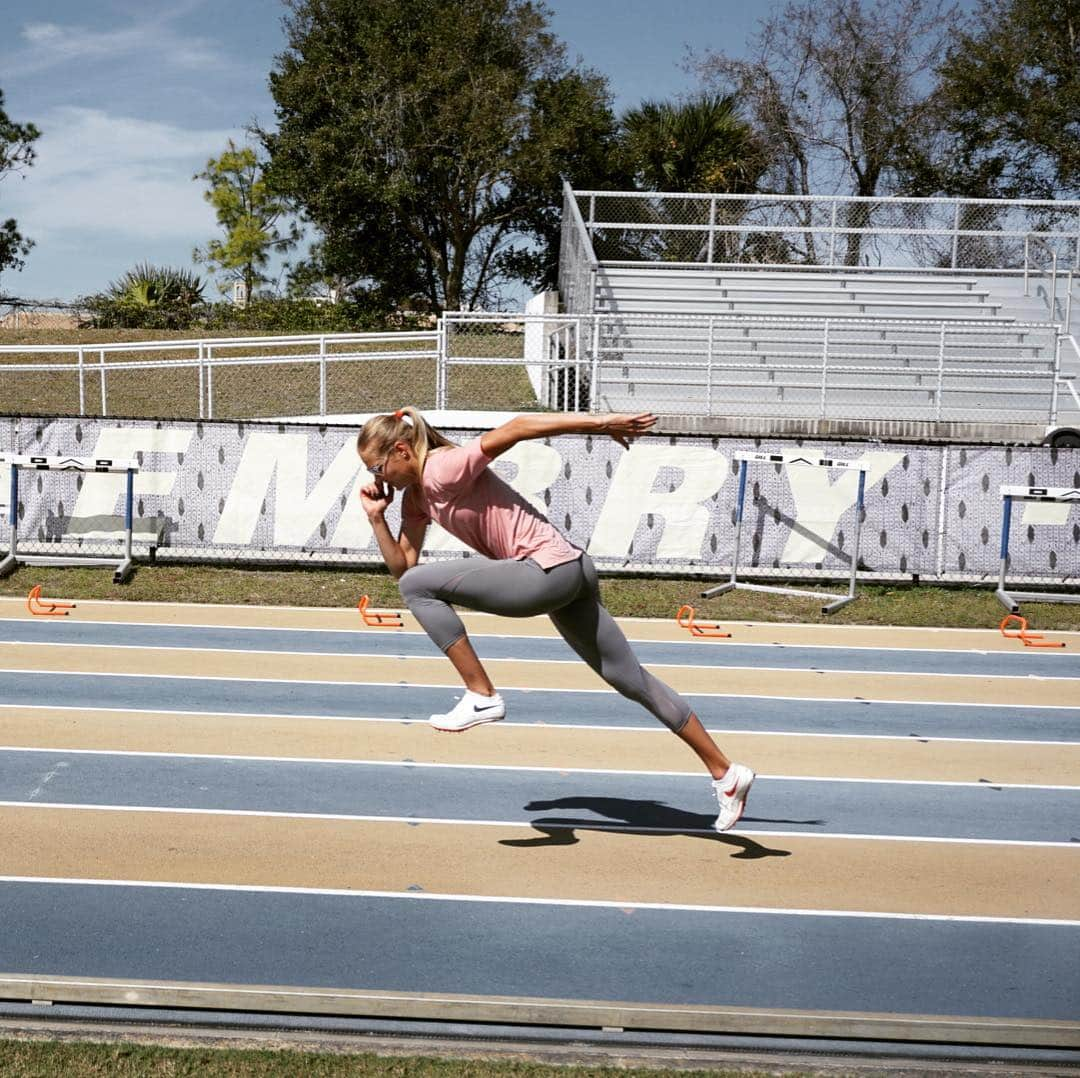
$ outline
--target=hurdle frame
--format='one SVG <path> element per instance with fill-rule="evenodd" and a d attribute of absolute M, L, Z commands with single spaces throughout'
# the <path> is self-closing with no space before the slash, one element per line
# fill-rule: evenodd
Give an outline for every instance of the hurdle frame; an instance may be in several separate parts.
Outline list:
<path fill-rule="evenodd" d="M 114 567 L 113 584 L 126 583 L 134 569 L 132 546 L 133 538 L 133 504 L 134 474 L 140 469 L 135 461 L 97 458 L 0 454 L 0 465 L 10 465 L 10 502 L 9 509 L 10 543 L 8 553 L 0 562 L 0 578 L 10 575 L 21 564 L 74 567 L 79 566 Z M 18 506 L 19 472 L 21 468 L 39 471 L 75 471 L 87 473 L 126 473 L 125 515 L 125 529 L 122 557 L 66 556 L 23 554 L 18 550 Z"/>
<path fill-rule="evenodd" d="M 814 598 L 830 601 L 821 607 L 822 614 L 831 614 L 854 600 L 860 547 L 866 476 L 869 466 L 863 462 L 822 456 L 811 456 L 801 453 L 736 452 L 732 458 L 740 462 L 739 479 L 736 510 L 736 527 L 730 577 L 725 583 L 701 592 L 701 598 L 709 598 L 737 589 Z M 843 595 L 825 592 L 809 591 L 781 586 L 745 583 L 737 579 L 738 563 L 741 546 L 747 473 L 749 464 L 755 462 L 779 464 L 786 468 L 792 466 L 810 466 L 857 471 L 859 476 L 855 513 L 855 533 L 847 593 Z"/>
<path fill-rule="evenodd" d="M 999 488 L 1002 499 L 1002 518 L 1000 544 L 1000 573 L 995 596 L 1011 614 L 1018 614 L 1020 602 L 1080 603 L 1080 594 L 1022 591 L 1008 591 L 1006 586 L 1013 501 L 1034 502 L 1055 502 L 1080 503 L 1080 489 L 1064 487 L 1028 487 L 1003 485 Z"/>

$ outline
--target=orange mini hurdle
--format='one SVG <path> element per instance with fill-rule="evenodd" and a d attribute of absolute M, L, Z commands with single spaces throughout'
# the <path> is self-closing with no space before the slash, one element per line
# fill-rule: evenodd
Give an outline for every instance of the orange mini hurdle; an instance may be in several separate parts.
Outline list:
<path fill-rule="evenodd" d="M 1064 648 L 1067 644 L 1062 641 L 1057 642 L 1044 640 L 1042 634 L 1028 632 L 1028 623 L 1025 617 L 1015 614 L 1007 614 L 1002 620 L 999 626 L 1002 635 L 1008 638 L 1020 639 L 1025 647 Z M 1009 630 L 1005 626 L 1012 621 L 1018 622 L 1020 627 L 1016 630 Z"/>
<path fill-rule="evenodd" d="M 374 609 L 369 606 L 370 601 L 368 595 L 363 595 L 358 602 L 358 609 L 363 619 L 365 625 L 372 627 L 389 628 L 398 628 L 403 627 L 403 620 L 401 611 L 382 609 Z"/>
<path fill-rule="evenodd" d="M 35 585 L 28 594 L 27 605 L 30 614 L 38 616 L 67 616 L 76 604 L 58 600 L 42 599 L 41 594 L 41 585 Z"/>
<path fill-rule="evenodd" d="M 678 611 L 675 618 L 676 623 L 682 628 L 686 629 L 692 635 L 700 637 L 723 638 L 730 638 L 732 634 L 721 630 L 718 622 L 695 622 L 695 607 L 685 603 Z"/>

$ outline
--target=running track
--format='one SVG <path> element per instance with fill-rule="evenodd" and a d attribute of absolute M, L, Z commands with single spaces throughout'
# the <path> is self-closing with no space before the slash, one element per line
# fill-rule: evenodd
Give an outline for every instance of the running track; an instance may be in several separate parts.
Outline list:
<path fill-rule="evenodd" d="M 993 632 L 733 624 L 733 640 L 695 641 L 668 622 L 624 622 L 645 664 L 689 697 L 726 752 L 760 772 L 745 817 L 733 833 L 715 835 L 710 788 L 691 753 L 644 712 L 610 691 L 538 620 L 467 619 L 476 644 L 510 705 L 507 721 L 460 735 L 437 735 L 423 720 L 453 701 L 453 671 L 411 621 L 403 632 L 363 629 L 355 612 L 81 603 L 71 618 L 30 618 L 21 602 L 0 599 L 0 918 L 0 997 L 224 1007 L 521 1023 L 1080 1047 L 1080 635 L 1059 652 L 1027 650 Z"/>

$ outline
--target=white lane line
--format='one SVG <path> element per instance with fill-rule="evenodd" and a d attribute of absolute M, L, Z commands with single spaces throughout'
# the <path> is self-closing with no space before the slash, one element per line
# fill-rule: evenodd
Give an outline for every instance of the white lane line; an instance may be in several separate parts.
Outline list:
<path fill-rule="evenodd" d="M 312 813 L 259 810 L 48 802 L 31 802 L 0 800 L 0 808 L 26 808 L 71 811 L 144 813 L 377 823 L 402 823 L 413 826 L 425 824 L 473 827 L 517 828 L 535 832 L 539 829 L 601 831 L 637 834 L 696 835 L 711 836 L 722 842 L 725 836 L 753 839 L 757 837 L 873 841 L 1070 849 L 1080 852 L 1080 842 L 1040 840 L 1015 840 L 934 836 L 868 834 L 839 832 L 743 830 L 733 829 L 719 835 L 711 828 L 668 828 L 603 822 L 563 824 L 539 818 L 535 821 L 521 820 L 500 821 L 496 820 L 334 813 Z"/>
<path fill-rule="evenodd" d="M 305 680 L 262 677 L 243 677 L 156 673 L 142 674 L 88 670 L 53 671 L 30 668 L 0 668 L 0 673 L 46 676 L 50 678 L 65 677 L 78 677 L 181 680 L 217 683 L 222 682 L 243 684 L 333 687 L 383 687 L 401 689 L 438 689 L 461 693 L 461 684 L 453 683 L 359 680 Z M 897 700 L 858 696 L 846 697 L 806 697 L 694 691 L 683 694 L 695 698 L 723 698 L 735 700 L 772 700 L 789 704 L 796 702 L 825 703 L 855 703 L 900 705 L 912 708 L 925 705 L 944 706 L 1076 711 L 1076 705 L 1058 704 L 991 703 L 974 701 Z M 500 684 L 500 691 L 546 694 L 559 693 L 619 695 L 615 689 L 554 688 Z M 1019 681 L 1030 680 L 1073 681 L 1078 679 L 1032 678 L 1010 678 Z"/>
<path fill-rule="evenodd" d="M 174 889 L 200 891 L 255 893 L 366 899 L 401 899 L 429 901 L 656 911 L 722 914 L 744 914 L 828 918 L 848 918 L 998 924 L 1046 927 L 1080 927 L 1080 920 L 1062 919 L 849 910 L 663 903 L 650 902 L 476 895 L 432 892 L 407 892 L 266 885 L 207 883 L 180 881 L 138 880 L 0 875 L 0 883 L 128 888 Z"/>
<path fill-rule="evenodd" d="M 58 711 L 129 715 L 140 715 L 150 724 L 159 715 L 225 718 L 255 718 L 267 720 L 283 719 L 333 723 L 382 723 L 394 726 L 415 726 L 427 728 L 429 724 L 426 718 L 392 718 L 385 715 L 312 715 L 307 713 L 191 711 L 183 711 L 164 708 L 95 708 L 89 705 L 71 704 L 34 704 L 0 703 L 0 713 L 4 710 L 33 713 Z M 725 726 L 708 725 L 707 729 L 718 735 L 734 735 L 761 738 L 829 738 L 852 741 L 916 741 L 930 744 L 991 745 L 1078 745 L 1080 741 L 1043 741 L 1020 738 L 945 738 L 917 733 L 821 733 L 808 730 L 756 730 Z M 668 737 L 670 732 L 659 726 L 622 726 L 600 723 L 523 723 L 512 718 L 501 726 L 503 730 L 518 729 L 554 731 L 597 730 L 615 733 L 646 733 L 653 737 Z M 974 708 L 992 708 L 998 704 L 940 704 L 939 706 L 970 706 Z"/>
<path fill-rule="evenodd" d="M 702 670 L 720 672 L 750 671 L 761 674 L 782 673 L 831 674 L 875 677 L 886 676 L 913 678 L 984 679 L 1019 681 L 1080 681 L 1080 675 L 1051 676 L 1043 674 L 962 673 L 958 672 L 832 668 L 822 667 L 797 667 L 726 664 L 666 663 L 649 661 L 645 665 L 652 670 Z M 266 650 L 231 648 L 225 652 L 230 656 L 278 657 L 286 655 L 302 658 L 320 658 L 350 660 L 374 659 L 381 661 L 393 659 L 409 662 L 427 662 L 441 658 L 438 654 L 412 655 L 381 651 L 345 653 Z M 16 641 L 22 646 L 34 648 L 106 648 L 110 651 L 139 651 L 205 654 L 219 654 L 219 650 L 202 647 L 143 644 L 91 643 L 59 641 Z M 581 666 L 581 660 L 576 657 L 561 659 L 553 658 L 485 657 L 487 663 L 516 663 L 541 666 Z"/>
<path fill-rule="evenodd" d="M 707 777 L 700 771 L 645 770 L 504 764 L 456 763 L 407 759 L 399 760 L 311 757 L 134 750 L 18 746 L 0 745 L 0 753 L 36 753 L 54 756 L 60 754 L 91 756 L 197 760 L 286 764 L 339 765 L 354 767 L 383 767 L 388 768 L 545 773 L 564 775 L 603 775 L 614 776 L 701 779 Z M 757 772 L 757 778 L 780 782 L 809 782 L 971 788 L 995 791 L 1006 789 L 1070 792 L 1080 792 L 1080 785 L 1014 783 L 985 780 L 925 780 L 830 776 L 805 776 Z M 54 770 L 46 776 L 46 782 L 59 772 Z M 61 762 L 57 768 L 69 766 Z"/>
<path fill-rule="evenodd" d="M 201 623 L 172 623 L 129 621 L 120 622 L 84 620 L 77 623 L 62 623 L 61 632 L 65 627 L 88 626 L 114 630 L 118 626 L 167 630 L 216 631 L 245 631 L 290 634 L 318 634 L 349 639 L 390 640 L 400 636 L 428 638 L 422 630 L 402 629 L 375 636 L 365 628 L 339 629 L 303 627 L 220 625 Z M 975 648 L 931 648 L 861 644 L 796 643 L 777 641 L 734 641 L 720 646 L 727 650 L 734 648 L 778 648 L 786 650 L 839 651 L 956 655 L 1002 656 L 1016 660 L 1032 657 L 1028 651 Z M 523 641 L 561 641 L 557 635 L 541 634 L 507 634 L 471 632 L 469 637 L 474 640 Z M 631 643 L 645 647 L 652 645 L 703 648 L 717 647 L 688 637 L 684 639 L 663 640 L 631 638 Z M 0 618 L 0 623 L 27 624 L 25 618 Z M 727 622 L 722 624 L 738 628 L 746 626 L 746 622 Z M 52 641 L 28 640 L 21 643 L 56 643 Z M 1062 630 L 1055 635 L 1080 635 Z M 108 642 L 104 645 L 86 644 L 82 646 L 115 646 Z M 1075 655 L 1063 655 L 1063 659 L 1076 659 Z M 956 629 L 951 631 L 968 632 L 973 630 Z M 320 652 L 303 654 L 325 654 Z"/>

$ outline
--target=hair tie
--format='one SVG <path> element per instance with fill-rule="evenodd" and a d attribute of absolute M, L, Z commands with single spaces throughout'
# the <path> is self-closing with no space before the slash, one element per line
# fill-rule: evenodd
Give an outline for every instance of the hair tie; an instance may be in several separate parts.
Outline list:
<path fill-rule="evenodd" d="M 410 427 L 415 426 L 410 416 L 407 415 L 403 409 L 399 409 L 394 414 L 394 418 L 398 421 L 405 421 Z"/>
<path fill-rule="evenodd" d="M 401 420 L 404 414 L 403 410 L 399 409 L 394 414 L 394 419 Z"/>

